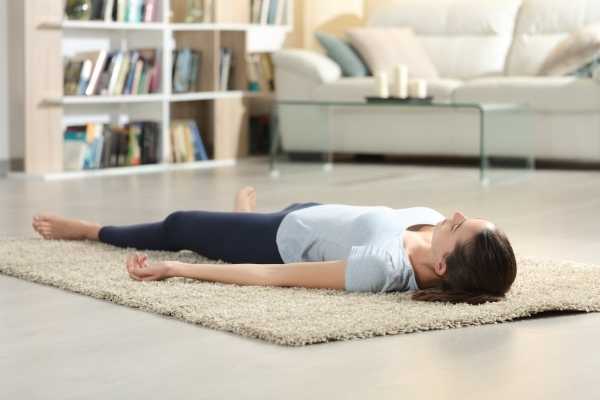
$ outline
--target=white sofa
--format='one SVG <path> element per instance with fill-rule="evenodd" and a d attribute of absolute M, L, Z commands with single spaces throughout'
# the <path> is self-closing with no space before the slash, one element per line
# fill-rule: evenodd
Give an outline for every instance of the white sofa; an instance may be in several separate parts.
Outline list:
<path fill-rule="evenodd" d="M 600 84 L 594 80 L 572 77 L 545 77 L 535 76 L 546 56 L 557 43 L 577 28 L 600 20 L 600 0 L 398 0 L 392 4 L 374 11 L 367 24 L 376 27 L 412 27 L 431 58 L 442 78 L 428 83 L 430 92 L 438 102 L 488 102 L 527 103 L 534 112 L 535 157 L 541 159 L 600 162 Z M 399 114 L 393 107 L 373 108 L 361 107 L 336 111 L 331 115 L 334 131 L 332 137 L 335 152 L 386 154 L 478 156 L 479 152 L 479 115 L 473 110 L 413 110 Z M 373 78 L 343 78 L 338 65 L 320 53 L 294 49 L 274 53 L 277 100 L 338 101 L 362 101 L 374 92 Z M 304 113 L 287 111 L 280 114 L 282 145 L 286 151 L 301 152 L 321 149 L 323 140 L 315 124 L 322 120 Z"/>

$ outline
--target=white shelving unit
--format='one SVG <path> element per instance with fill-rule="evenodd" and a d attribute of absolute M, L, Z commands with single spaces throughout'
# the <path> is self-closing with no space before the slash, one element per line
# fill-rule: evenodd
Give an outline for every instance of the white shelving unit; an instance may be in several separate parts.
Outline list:
<path fill-rule="evenodd" d="M 8 176 L 59 179 L 128 174 L 234 165 L 236 157 L 243 156 L 245 151 L 243 141 L 247 139 L 248 117 L 245 109 L 247 100 L 258 97 L 270 98 L 273 94 L 247 92 L 245 54 L 276 51 L 282 47 L 286 36 L 292 29 L 291 25 L 262 25 L 249 23 L 250 0 L 216 1 L 214 13 L 219 22 L 195 23 L 180 22 L 185 0 L 159 0 L 159 22 L 141 23 L 63 20 L 63 0 L 29 0 L 12 4 L 13 14 L 25 18 L 23 31 L 17 33 L 37 43 L 25 48 L 23 57 L 17 60 L 23 66 L 35 59 L 45 62 L 48 67 L 43 79 L 52 81 L 47 84 L 41 82 L 33 92 L 26 91 L 35 106 L 24 110 L 24 171 L 10 172 Z M 67 125 L 92 122 L 113 123 L 125 122 L 130 119 L 147 119 L 161 122 L 160 164 L 66 172 L 62 171 L 62 132 Z M 155 48 L 160 50 L 162 71 L 160 92 L 142 95 L 94 96 L 62 96 L 62 58 L 81 52 L 101 50 L 126 50 L 132 48 Z M 212 160 L 181 164 L 171 163 L 169 130 L 171 119 L 192 118 L 203 124 L 201 130 L 210 136 L 213 156 Z M 172 93 L 172 49 L 190 47 L 203 52 L 200 79 L 205 79 L 199 91 L 188 93 Z M 219 91 L 216 74 L 217 56 L 220 47 L 232 47 L 237 62 L 235 74 L 231 77 L 235 90 Z M 40 81 L 35 71 L 27 71 L 25 80 Z M 289 9 L 286 19 L 290 22 L 293 0 L 287 0 Z M 45 124 L 30 124 L 32 118 L 44 119 Z M 47 128 L 45 134 L 39 131 L 42 127 Z"/>

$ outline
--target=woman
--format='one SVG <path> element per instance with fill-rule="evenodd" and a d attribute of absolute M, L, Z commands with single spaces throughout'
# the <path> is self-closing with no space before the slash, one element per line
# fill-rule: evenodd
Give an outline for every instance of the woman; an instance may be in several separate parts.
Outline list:
<path fill-rule="evenodd" d="M 160 280 L 172 277 L 185 277 L 209 281 L 247 285 L 343 289 L 350 291 L 386 292 L 415 290 L 411 298 L 415 300 L 478 304 L 501 300 L 514 282 L 517 268 L 513 250 L 506 236 L 489 221 L 466 217 L 458 211 L 449 220 L 433 209 L 422 207 L 395 209 L 381 206 L 367 207 L 336 204 L 296 203 L 278 212 L 256 213 L 256 193 L 253 187 L 244 187 L 236 196 L 234 212 L 175 211 L 159 222 L 125 226 L 109 226 L 47 214 L 34 215 L 32 227 L 45 239 L 96 240 L 116 246 L 168 251 L 191 250 L 212 259 L 220 259 L 232 264 L 190 264 L 177 261 L 149 262 L 147 255 L 136 253 L 128 256 L 126 264 L 130 278 L 137 280 Z"/>

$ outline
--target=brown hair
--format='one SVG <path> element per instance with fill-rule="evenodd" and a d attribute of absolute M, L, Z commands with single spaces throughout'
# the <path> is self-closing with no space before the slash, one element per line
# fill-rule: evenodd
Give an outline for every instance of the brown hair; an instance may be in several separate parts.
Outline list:
<path fill-rule="evenodd" d="M 441 302 L 479 304 L 502 300 L 516 278 L 517 270 L 517 264 L 511 244 L 504 233 L 498 230 L 484 229 L 470 240 L 456 244 L 455 248 L 446 258 L 447 274 L 439 287 L 418 290 L 412 296 L 412 300 Z"/>

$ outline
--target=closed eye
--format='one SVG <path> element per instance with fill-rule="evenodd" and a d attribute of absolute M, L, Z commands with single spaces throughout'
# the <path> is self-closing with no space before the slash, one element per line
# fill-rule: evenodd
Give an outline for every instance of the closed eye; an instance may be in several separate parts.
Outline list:
<path fill-rule="evenodd" d="M 457 230 L 466 220 L 465 218 L 462 222 L 456 225 L 454 225 L 452 230 L 453 232 L 457 231 Z"/>

